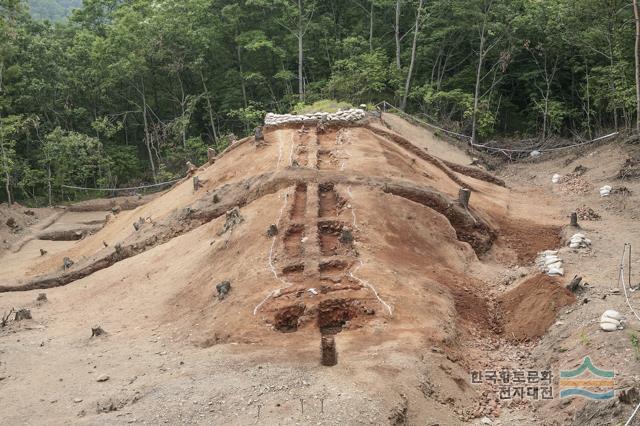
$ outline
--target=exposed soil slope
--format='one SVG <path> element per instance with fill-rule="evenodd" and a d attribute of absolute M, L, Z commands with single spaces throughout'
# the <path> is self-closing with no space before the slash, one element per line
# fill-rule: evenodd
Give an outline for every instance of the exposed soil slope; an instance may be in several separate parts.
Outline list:
<path fill-rule="evenodd" d="M 467 345 L 473 339 L 497 338 L 514 327 L 499 314 L 501 308 L 492 293 L 494 271 L 507 265 L 531 265 L 536 253 L 521 242 L 537 234 L 555 236 L 535 242 L 535 248 L 551 249 L 563 218 L 549 197 L 524 189 L 514 191 L 487 177 L 486 172 L 471 176 L 466 168 L 452 169 L 433 152 L 425 152 L 413 138 L 389 130 L 377 121 L 348 126 L 265 129 L 265 141 L 244 140 L 196 173 L 203 187 L 195 189 L 190 178 L 137 209 L 111 214 L 103 228 L 37 259 L 32 246 L 22 248 L 31 261 L 2 258 L 17 270 L 0 283 L 0 310 L 22 306 L 31 307 L 35 319 L 0 330 L 0 343 L 18 332 L 28 342 L 7 352 L 0 373 L 7 400 L 0 412 L 8 421 L 45 420 L 20 404 L 35 382 L 43 389 L 42 402 L 34 401 L 29 407 L 45 406 L 52 421 L 120 422 L 118 415 L 132 413 L 146 422 L 247 423 L 255 421 L 258 406 L 264 406 L 259 418 L 266 423 L 350 423 L 363 418 L 378 424 L 408 415 L 412 423 L 435 422 L 453 424 L 479 416 L 472 408 L 486 398 L 467 383 L 467 371 L 478 364 Z M 338 351 L 338 366 L 320 367 L 320 336 L 334 336 Z M 468 211 L 456 201 L 461 185 L 474 190 Z M 109 334 L 96 340 L 89 337 L 94 324 L 100 324 Z M 557 294 L 553 290 L 537 296 L 538 303 L 549 304 Z M 37 293 L 47 288 L 49 303 L 34 303 Z M 215 286 L 228 280 L 231 289 L 223 298 Z M 96 410 L 107 398 L 113 403 L 113 410 Z M 534 206 L 548 206 L 548 214 L 541 218 Z M 309 404 L 300 418 L 300 397 Z M 109 381 L 95 382 L 98 374 L 109 374 Z M 76 263 L 63 271 L 65 256 Z M 293 371 L 276 379 L 281 369 Z M 194 408 L 180 409 L 183 400 Z M 462 160 L 456 153 L 446 161 Z"/>

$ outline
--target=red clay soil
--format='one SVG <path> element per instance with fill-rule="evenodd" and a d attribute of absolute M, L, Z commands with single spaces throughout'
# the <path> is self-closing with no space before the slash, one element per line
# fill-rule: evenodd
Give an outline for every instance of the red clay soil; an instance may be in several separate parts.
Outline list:
<path fill-rule="evenodd" d="M 498 306 L 502 309 L 504 322 L 503 331 L 505 338 L 521 341 L 531 340 L 541 337 L 551 325 L 555 322 L 556 316 L 560 309 L 575 302 L 575 297 L 570 291 L 563 287 L 557 278 L 539 274 L 527 280 L 514 289 L 501 296 L 498 301 Z"/>
<path fill-rule="evenodd" d="M 498 239 L 498 243 L 505 245 L 514 251 L 520 264 L 532 263 L 541 251 L 557 248 L 562 245 L 561 230 L 560 226 L 547 226 L 525 221 L 512 221 L 501 223 Z"/>

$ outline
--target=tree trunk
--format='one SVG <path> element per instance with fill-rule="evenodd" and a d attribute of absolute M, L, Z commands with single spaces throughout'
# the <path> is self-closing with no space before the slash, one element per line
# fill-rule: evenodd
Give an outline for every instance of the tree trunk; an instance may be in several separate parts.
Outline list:
<path fill-rule="evenodd" d="M 52 195 L 51 174 L 51 166 L 50 161 L 48 158 L 47 171 L 47 179 L 48 199 L 48 206 L 51 207 L 52 205 Z"/>
<path fill-rule="evenodd" d="M 147 104 L 144 85 L 144 80 L 142 83 L 142 89 L 143 113 L 143 118 L 145 137 L 145 143 L 149 159 L 154 182 L 157 183 L 157 179 L 155 165 L 151 149 L 151 139 L 148 122 L 147 113 Z"/>
<path fill-rule="evenodd" d="M 633 0 L 633 5 L 635 21 L 636 32 L 635 43 L 635 69 L 636 91 L 636 130 L 640 135 L 640 16 L 638 8 L 638 4 L 637 0 Z"/>
<path fill-rule="evenodd" d="M 304 35 L 303 18 L 303 7 L 302 0 L 298 0 L 298 32 L 297 36 L 298 42 L 298 76 L 299 84 L 298 91 L 301 102 L 304 102 L 304 91 L 303 68 L 303 62 L 304 58 L 303 51 L 303 39 Z"/>
<path fill-rule="evenodd" d="M 486 16 L 481 30 L 480 37 L 479 56 L 476 77 L 475 85 L 474 102 L 472 114 L 472 143 L 476 143 L 477 137 L 477 115 L 479 99 L 480 88 L 482 67 L 483 67 L 484 54 L 485 35 L 486 21 Z"/>
<path fill-rule="evenodd" d="M 244 78 L 243 73 L 242 59 L 241 52 L 241 47 L 237 44 L 236 51 L 239 71 L 240 77 L 241 88 L 243 99 L 243 104 L 245 108 L 248 106 L 248 103 L 246 90 Z"/>
<path fill-rule="evenodd" d="M 0 142 L 0 146 L 2 149 L 3 164 L 5 169 L 5 188 L 9 207 L 13 206 L 12 205 L 12 196 L 10 182 L 10 175 L 8 170 L 8 166 L 5 155 L 4 145 Z"/>
<path fill-rule="evenodd" d="M 549 88 L 549 83 L 547 83 L 547 90 L 545 91 L 544 102 L 543 122 L 542 137 L 542 142 L 546 142 L 547 132 L 547 124 L 548 110 Z"/>
<path fill-rule="evenodd" d="M 5 174 L 5 188 L 9 207 L 13 206 L 12 205 L 12 197 L 10 181 L 10 177 L 8 160 L 7 155 L 4 144 L 4 138 L 2 135 L 2 123 L 0 120 L 0 154 L 2 157 L 2 163 Z"/>
<path fill-rule="evenodd" d="M 418 36 L 420 28 L 420 22 L 423 4 L 423 0 L 420 0 L 419 3 L 416 18 L 415 24 L 414 35 L 412 44 L 411 57 L 409 68 L 406 79 L 404 93 L 401 101 L 400 108 L 403 112 L 405 110 L 408 96 L 410 88 L 411 80 L 415 62 L 416 55 L 417 41 Z"/>
<path fill-rule="evenodd" d="M 396 0 L 395 21 L 395 34 L 396 56 L 396 66 L 399 71 L 401 68 L 401 63 L 400 56 L 401 52 L 400 45 L 400 20 L 401 4 L 401 0 Z"/>
<path fill-rule="evenodd" d="M 373 50 L 373 39 L 374 29 L 373 31 L 374 25 L 374 4 L 373 0 L 372 0 L 370 6 L 370 19 L 369 38 L 369 42 L 370 52 L 374 51 Z"/>
<path fill-rule="evenodd" d="M 185 106 L 186 102 L 185 96 L 184 85 L 178 73 L 178 79 L 180 87 L 181 93 L 181 99 L 180 103 L 182 119 L 184 119 L 184 118 L 186 114 Z M 181 129 L 181 135 L 183 144 L 183 148 L 187 149 L 186 148 L 186 126 Z"/>
<path fill-rule="evenodd" d="M 202 70 L 200 70 L 200 75 L 204 91 L 205 91 L 206 95 L 205 97 L 207 102 L 209 118 L 214 142 L 217 149 L 217 143 L 218 138 L 215 124 L 213 115 L 213 111 L 211 102 L 208 89 L 203 75 Z"/>

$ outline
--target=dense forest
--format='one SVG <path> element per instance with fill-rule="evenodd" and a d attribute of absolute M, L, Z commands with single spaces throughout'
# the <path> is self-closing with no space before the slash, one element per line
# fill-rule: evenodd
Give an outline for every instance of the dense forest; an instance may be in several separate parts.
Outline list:
<path fill-rule="evenodd" d="M 52 21 L 61 21 L 69 16 L 73 9 L 81 7 L 82 3 L 82 0 L 28 0 L 29 11 L 30 15 L 36 19 L 44 19 Z"/>
<path fill-rule="evenodd" d="M 5 189 L 0 200 L 10 197 L 35 205 L 78 196 L 61 186 L 116 187 L 168 180 L 183 174 L 185 161 L 202 162 L 207 146 L 223 149 L 231 134 L 244 135 L 261 122 L 266 111 L 294 111 L 324 98 L 357 104 L 374 104 L 384 99 L 413 114 L 484 141 L 495 137 L 534 138 L 542 142 L 564 137 L 588 139 L 613 129 L 629 131 L 636 126 L 635 47 L 634 7 L 630 0 L 105 0 L 87 0 L 63 22 L 40 21 L 30 17 L 26 1 L 0 0 L 0 181 Z"/>

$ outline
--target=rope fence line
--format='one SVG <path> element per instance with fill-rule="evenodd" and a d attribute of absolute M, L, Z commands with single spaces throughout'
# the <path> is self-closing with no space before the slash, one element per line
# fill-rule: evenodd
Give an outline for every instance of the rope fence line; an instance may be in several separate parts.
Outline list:
<path fill-rule="evenodd" d="M 544 148 L 515 149 L 495 147 L 484 144 L 475 143 L 470 136 L 455 132 L 433 125 L 403 111 L 384 100 L 376 105 L 376 107 L 382 106 L 385 113 L 387 109 L 395 111 L 402 115 L 409 117 L 413 120 L 427 127 L 467 140 L 470 146 L 487 150 L 489 151 L 498 152 L 508 155 L 507 153 L 525 153 L 529 154 L 535 151 L 540 153 L 558 151 L 587 145 L 619 135 L 618 131 L 591 140 L 560 147 Z"/>
<path fill-rule="evenodd" d="M 383 106 L 384 112 L 388 109 L 393 110 L 403 115 L 407 116 L 416 121 L 426 126 L 439 131 L 461 138 L 471 141 L 471 137 L 466 135 L 448 130 L 434 125 L 409 114 L 392 105 L 385 101 L 383 101 L 374 106 L 376 107 Z"/>
<path fill-rule="evenodd" d="M 129 191 L 150 188 L 165 186 L 174 184 L 183 180 L 184 178 L 153 184 L 126 188 L 95 188 L 83 187 L 67 185 L 61 185 L 61 187 L 69 189 L 83 190 L 98 191 L 115 192 L 120 191 Z"/>

